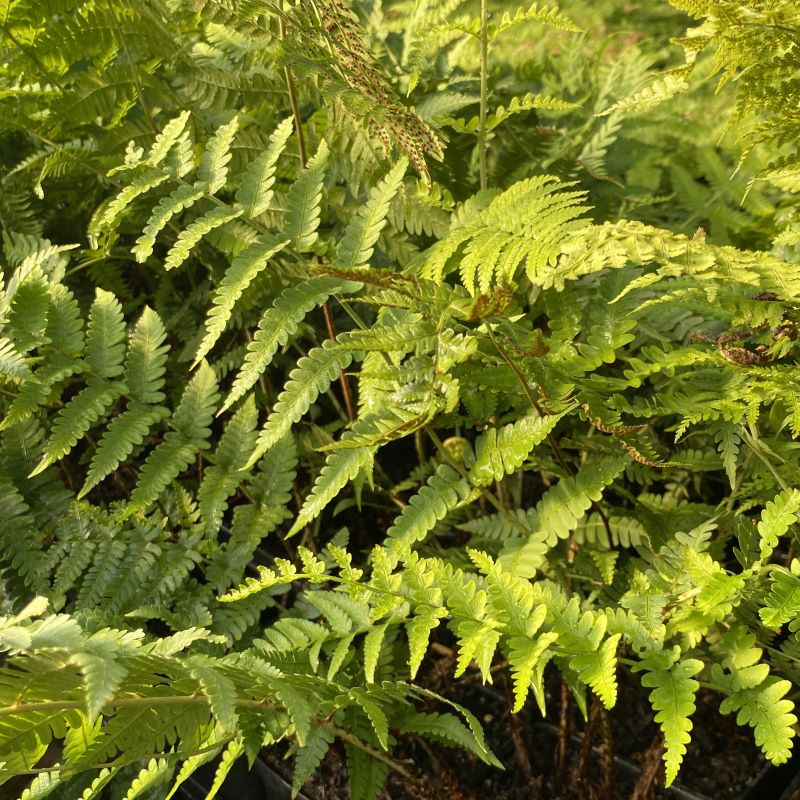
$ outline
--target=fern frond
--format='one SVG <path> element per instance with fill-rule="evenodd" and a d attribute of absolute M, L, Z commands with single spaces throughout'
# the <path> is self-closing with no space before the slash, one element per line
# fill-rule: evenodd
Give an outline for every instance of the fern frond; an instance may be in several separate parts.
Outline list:
<path fill-rule="evenodd" d="M 70 452 L 102 414 L 106 412 L 119 395 L 119 389 L 105 381 L 97 380 L 90 383 L 59 412 L 54 421 L 51 435 L 44 449 L 44 454 L 40 462 L 31 473 L 30 477 L 40 474 L 51 464 L 57 461 Z"/>
<path fill-rule="evenodd" d="M 329 729 L 323 726 L 313 726 L 310 731 L 302 747 L 298 748 L 294 764 L 294 769 L 292 777 L 292 793 L 293 797 L 298 794 L 307 780 L 314 772 L 322 761 L 334 740 L 334 736 Z"/>
<path fill-rule="evenodd" d="M 231 158 L 230 148 L 238 129 L 238 117 L 234 116 L 230 122 L 219 127 L 207 144 L 197 171 L 197 176 L 200 186 L 206 193 L 214 195 L 226 185 L 228 170 L 227 166 Z"/>
<path fill-rule="evenodd" d="M 771 628 L 777 629 L 787 622 L 792 622 L 791 628 L 796 628 L 796 621 L 800 615 L 800 580 L 798 573 L 800 566 L 798 559 L 792 559 L 790 570 L 774 564 L 770 569 L 770 591 L 766 598 L 764 607 L 759 610 L 759 615 L 764 625 Z"/>
<path fill-rule="evenodd" d="M 336 268 L 351 270 L 368 265 L 375 245 L 385 224 L 390 205 L 400 186 L 409 163 L 403 158 L 390 171 L 378 185 L 371 190 L 368 201 L 349 222 L 343 238 L 339 245 L 332 265 Z"/>
<path fill-rule="evenodd" d="M 616 704 L 617 694 L 616 668 L 617 664 L 616 654 L 621 635 L 613 634 L 607 638 L 597 650 L 591 653 L 580 654 L 573 657 L 570 661 L 570 667 L 579 673 L 582 681 L 586 683 L 601 700 L 606 708 L 610 709 Z"/>
<path fill-rule="evenodd" d="M 182 135 L 190 118 L 190 112 L 184 111 L 164 125 L 162 129 L 156 136 L 146 156 L 146 162 L 151 166 L 155 167 L 161 164 Z"/>
<path fill-rule="evenodd" d="M 169 180 L 169 174 L 153 169 L 144 172 L 138 176 L 130 183 L 123 187 L 117 195 L 101 208 L 91 221 L 88 228 L 88 233 L 91 240 L 95 240 L 103 230 L 113 227 L 121 216 L 132 204 L 136 199 Z"/>
<path fill-rule="evenodd" d="M 541 6 L 536 2 L 527 8 L 517 8 L 516 13 L 505 12 L 497 22 L 493 22 L 489 25 L 488 34 L 492 39 L 514 26 L 526 22 L 536 21 L 565 31 L 578 33 L 582 30 L 565 14 L 556 8 Z"/>
<path fill-rule="evenodd" d="M 113 420 L 98 445 L 94 455 L 83 486 L 77 497 L 82 498 L 126 460 L 135 447 L 142 444 L 153 425 L 165 418 L 169 413 L 167 409 L 161 406 L 146 405 L 133 401 L 126 411 Z"/>
<path fill-rule="evenodd" d="M 174 765 L 167 760 L 152 758 L 145 767 L 144 766 L 133 780 L 123 800 L 135 800 L 160 786 L 169 782 L 174 771 Z"/>
<path fill-rule="evenodd" d="M 658 723 L 664 737 L 665 751 L 663 757 L 666 769 L 666 786 L 671 785 L 677 775 L 689 742 L 692 725 L 690 718 L 695 709 L 695 696 L 700 684 L 693 677 L 703 670 L 703 663 L 695 658 L 678 660 L 676 652 L 671 658 L 654 660 L 642 678 L 642 685 L 653 689 L 650 695 L 651 704 L 656 712 L 655 721 Z"/>
<path fill-rule="evenodd" d="M 144 263 L 152 254 L 158 234 L 163 230 L 173 217 L 192 205 L 205 194 L 202 189 L 188 184 L 178 186 L 175 190 L 160 201 L 147 221 L 142 234 L 137 240 L 132 252 L 139 263 Z"/>
<path fill-rule="evenodd" d="M 767 503 L 758 524 L 758 531 L 760 538 L 761 559 L 768 558 L 777 545 L 780 536 L 784 535 L 792 524 L 798 521 L 798 513 L 800 509 L 800 490 L 793 489 L 782 492 Z"/>
<path fill-rule="evenodd" d="M 399 549 L 423 540 L 436 524 L 459 505 L 473 499 L 477 492 L 456 470 L 446 464 L 441 464 L 420 491 L 410 499 L 386 534 L 388 542 Z"/>
<path fill-rule="evenodd" d="M 208 697 L 211 711 L 220 724 L 223 731 L 231 732 L 236 730 L 237 717 L 235 704 L 236 696 L 236 687 L 232 680 L 215 667 L 211 659 L 200 656 L 191 656 L 187 661 L 191 676 L 197 681 L 204 694 Z"/>
<path fill-rule="evenodd" d="M 266 452 L 289 431 L 292 425 L 300 420 L 321 392 L 325 392 L 342 370 L 347 369 L 353 358 L 353 354 L 340 343 L 343 336 L 339 342 L 328 340 L 320 347 L 313 348 L 308 355 L 299 360 L 296 368 L 292 370 L 260 434 L 254 451 L 246 466 L 250 467 Z"/>
<path fill-rule="evenodd" d="M 237 209 L 231 209 L 226 206 L 216 206 L 185 228 L 180 234 L 172 247 L 167 254 L 163 264 L 164 269 L 168 271 L 181 265 L 188 257 L 191 250 L 200 240 L 204 236 L 214 229 L 224 225 L 240 216 L 243 212 Z"/>
<path fill-rule="evenodd" d="M 620 113 L 627 115 L 644 113 L 649 111 L 680 93 L 689 89 L 685 74 L 681 71 L 676 72 L 664 74 L 631 95 L 616 102 L 601 114 L 606 115 Z"/>
<path fill-rule="evenodd" d="M 215 345 L 230 319 L 234 306 L 245 290 L 266 265 L 270 259 L 284 248 L 289 241 L 273 239 L 267 235 L 247 247 L 243 252 L 236 256 L 225 273 L 212 298 L 212 306 L 208 313 L 205 324 L 206 333 L 195 356 L 193 366 L 200 362 Z M 238 399 L 239 395 L 234 400 L 224 406 L 223 410 Z"/>
<path fill-rule="evenodd" d="M 567 538 L 593 503 L 599 500 L 605 487 L 611 484 L 630 462 L 629 455 L 621 454 L 594 461 L 590 459 L 574 477 L 563 478 L 557 485 L 546 492 L 533 511 L 528 513 L 528 524 L 532 533 L 526 542 L 510 541 L 504 546 L 500 560 L 504 567 L 523 577 L 533 577 L 542 561 L 542 544 L 552 548 L 559 539 Z"/>
<path fill-rule="evenodd" d="M 797 718 L 793 712 L 795 707 L 793 702 L 785 696 L 793 689 L 790 681 L 770 676 L 755 688 L 745 688 L 735 692 L 723 700 L 719 708 L 722 713 L 737 712 L 737 723 L 741 725 L 747 724 L 754 728 L 755 740 L 768 760 L 775 764 L 785 763 L 791 757 L 792 743 L 795 736 L 794 727 L 797 723 Z"/>
<path fill-rule="evenodd" d="M 227 425 L 216 450 L 210 458 L 213 465 L 206 469 L 203 480 L 198 490 L 198 506 L 208 534 L 215 536 L 219 529 L 228 499 L 242 481 L 242 469 L 254 445 L 256 436 L 257 411 L 253 399 L 248 398 Z"/>
<path fill-rule="evenodd" d="M 485 486 L 519 469 L 533 448 L 544 440 L 557 424 L 559 416 L 526 417 L 501 429 L 491 428 L 481 434 L 475 445 L 475 461 L 469 472 L 470 481 L 476 486 Z"/>
<path fill-rule="evenodd" d="M 266 150 L 248 165 L 236 196 L 236 201 L 248 218 L 253 219 L 259 216 L 269 208 L 274 193 L 275 171 L 278 159 L 284 150 L 293 130 L 292 118 L 287 118 L 280 123 L 270 136 L 269 145 Z"/>
<path fill-rule="evenodd" d="M 355 447 L 330 454 L 300 512 L 286 536 L 288 538 L 299 532 L 318 516 L 322 511 L 338 494 L 347 483 L 352 481 L 364 470 L 371 468 L 374 455 L 374 448 L 366 447 Z M 358 424 L 354 428 L 354 434 Z"/>
<path fill-rule="evenodd" d="M 321 211 L 320 206 L 325 173 L 329 152 L 329 148 L 326 141 L 322 139 L 314 156 L 309 161 L 307 166 L 290 188 L 286 200 L 285 222 L 282 235 L 290 240 L 292 247 L 297 251 L 303 252 L 311 249 L 316 241 Z"/>
<path fill-rule="evenodd" d="M 86 341 L 86 358 L 90 371 L 99 378 L 110 378 L 118 376 L 123 370 L 122 366 L 125 340 L 125 324 L 121 305 L 113 294 L 98 288 L 95 300 L 90 310 Z"/>
<path fill-rule="evenodd" d="M 187 386 L 170 422 L 174 429 L 167 434 L 163 442 L 155 448 L 142 467 L 137 484 L 131 495 L 126 513 L 132 513 L 145 507 L 155 500 L 167 485 L 186 467 L 199 451 L 208 448 L 207 440 L 216 405 L 219 399 L 216 378 L 212 369 L 204 361 Z"/>
<path fill-rule="evenodd" d="M 13 342 L 5 337 L 0 337 L 0 375 L 19 380 L 30 376 L 30 369 L 27 362 L 22 354 L 17 351 Z"/>

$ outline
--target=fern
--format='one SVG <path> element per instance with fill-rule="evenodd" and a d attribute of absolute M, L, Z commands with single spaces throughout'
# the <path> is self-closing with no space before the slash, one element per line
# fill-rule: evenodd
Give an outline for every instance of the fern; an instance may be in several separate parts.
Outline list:
<path fill-rule="evenodd" d="M 195 356 L 195 365 L 201 361 L 214 346 L 227 325 L 237 300 L 273 256 L 282 250 L 286 243 L 268 238 L 253 243 L 234 259 L 222 280 L 213 298 L 213 305 L 208 314 L 205 325 L 206 332 Z"/>
<path fill-rule="evenodd" d="M 797 576 L 798 569 L 800 564 L 793 558 L 789 570 L 779 566 L 772 566 L 770 570 L 771 585 L 769 594 L 766 598 L 764 607 L 759 610 L 759 615 L 766 626 L 772 628 L 777 628 L 790 621 L 792 630 L 796 628 L 795 621 L 800 610 L 800 581 Z"/>
<path fill-rule="evenodd" d="M 142 235 L 138 238 L 135 246 L 132 251 L 137 261 L 142 264 L 152 255 L 157 236 L 165 228 L 172 218 L 203 196 L 203 189 L 186 184 L 177 187 L 172 193 L 161 200 L 146 223 Z"/>
<path fill-rule="evenodd" d="M 544 418 L 528 417 L 520 420 L 499 430 L 491 429 L 477 439 L 475 461 L 470 470 L 469 476 L 472 483 L 478 486 L 486 485 L 518 470 L 533 448 L 541 442 L 554 429 L 559 417 L 548 417 Z"/>
<path fill-rule="evenodd" d="M 207 364 L 202 364 L 194 377 L 188 384 L 179 404 L 172 415 L 171 424 L 174 429 L 167 434 L 163 442 L 154 449 L 143 466 L 136 486 L 131 495 L 128 507 L 128 513 L 144 508 L 158 496 L 168 484 L 186 467 L 199 451 L 208 448 L 207 438 L 218 398 L 217 383 L 213 372 Z"/>
<path fill-rule="evenodd" d="M 372 191 L 368 201 L 351 220 L 339 245 L 333 263 L 334 267 L 346 270 L 353 270 L 367 265 L 372 255 L 374 246 L 385 224 L 390 204 L 398 190 L 408 166 L 406 160 L 401 160 Z"/>
<path fill-rule="evenodd" d="M 557 670 L 584 714 L 589 691 L 607 708 L 618 702 L 620 670 L 639 671 L 664 738 L 667 780 L 675 782 L 690 740 L 696 692 L 707 683 L 773 762 L 787 760 L 795 734 L 794 686 L 799 682 L 798 559 L 777 563 L 798 512 L 796 441 L 800 429 L 798 207 L 795 10 L 779 0 L 770 8 L 705 0 L 675 0 L 700 26 L 682 40 L 688 63 L 664 74 L 672 16 L 638 15 L 634 37 L 614 36 L 624 17 L 608 3 L 580 10 L 588 34 L 573 38 L 572 6 L 507 5 L 482 20 L 467 3 L 389 0 L 358 16 L 340 0 L 277 5 L 211 0 L 122 4 L 20 0 L 5 7 L 0 152 L 3 268 L 0 280 L 0 662 L 0 782 L 39 769 L 25 796 L 172 797 L 200 765 L 217 758 L 210 795 L 219 794 L 236 761 L 279 742 L 295 759 L 295 793 L 338 740 L 347 757 L 353 798 L 377 798 L 389 771 L 411 771 L 393 755 L 399 734 L 427 737 L 498 767 L 473 714 L 419 686 L 493 677 L 506 670 L 511 714 L 533 701 L 546 712 L 545 670 Z M 693 66 L 703 62 L 721 79 L 717 92 Z M 431 674 L 430 649 L 454 648 Z"/>
<path fill-rule="evenodd" d="M 229 496 L 234 492 L 241 482 L 241 469 L 247 460 L 255 442 L 255 429 L 257 421 L 257 412 L 254 402 L 245 402 L 227 425 L 216 450 L 211 459 L 214 465 L 205 471 L 204 478 L 198 490 L 198 506 L 208 534 L 215 535 L 220 526 Z"/>
<path fill-rule="evenodd" d="M 288 118 L 279 124 L 270 137 L 269 147 L 259 156 L 249 164 L 236 195 L 236 201 L 243 209 L 244 214 L 252 220 L 264 213 L 270 206 L 274 193 L 275 173 L 277 162 L 287 143 L 293 129 L 292 120 Z"/>
<path fill-rule="evenodd" d="M 403 547 L 423 540 L 439 521 L 460 504 L 466 502 L 475 496 L 475 492 L 461 474 L 447 464 L 442 464 L 430 478 L 425 486 L 408 503 L 386 534 L 389 540 L 395 540 L 397 547 Z"/>
<path fill-rule="evenodd" d="M 513 569 L 517 575 L 532 576 L 541 560 L 541 545 L 554 546 L 558 540 L 566 538 L 577 526 L 586 511 L 600 496 L 604 487 L 610 484 L 627 465 L 628 459 L 623 455 L 585 465 L 575 477 L 564 478 L 552 489 L 544 495 L 526 521 L 526 526 L 531 532 L 527 542 L 509 541 L 504 548 L 501 559 L 505 566 Z"/>
<path fill-rule="evenodd" d="M 771 676 L 760 684 L 756 689 L 750 688 L 739 690 L 724 700 L 719 709 L 724 713 L 737 711 L 737 723 L 741 725 L 747 724 L 755 729 L 755 741 L 770 761 L 777 764 L 785 763 L 790 758 L 793 735 L 793 728 L 798 718 L 793 714 L 794 704 L 785 697 L 791 687 L 789 681 L 779 679 Z"/>
<path fill-rule="evenodd" d="M 240 216 L 242 212 L 238 210 L 234 210 L 221 206 L 212 209 L 192 223 L 181 232 L 173 246 L 167 254 L 163 265 L 165 270 L 170 270 L 179 267 L 188 257 L 191 250 L 200 240 L 204 236 L 214 229 L 226 224 Z"/>
<path fill-rule="evenodd" d="M 201 187 L 206 193 L 211 195 L 215 194 L 224 187 L 227 179 L 228 171 L 227 165 L 231 158 L 230 149 L 234 137 L 238 129 L 238 118 L 234 117 L 230 122 L 219 127 L 215 133 L 209 140 L 206 146 L 197 172 L 197 176 Z"/>
<path fill-rule="evenodd" d="M 300 420 L 320 393 L 326 390 L 341 371 L 349 365 L 354 354 L 334 341 L 328 340 L 320 347 L 312 349 L 307 356 L 301 358 L 296 367 L 290 374 L 289 378 L 277 400 L 258 438 L 255 449 L 248 462 L 248 467 L 254 463 L 290 430 L 292 424 Z"/>
<path fill-rule="evenodd" d="M 800 508 L 800 491 L 794 490 L 786 490 L 767 503 L 758 526 L 762 558 L 767 558 L 777 546 L 779 537 L 787 531 L 792 523 L 797 521 L 797 513 Z"/>
<path fill-rule="evenodd" d="M 690 738 L 689 732 L 692 726 L 690 718 L 696 708 L 694 698 L 700 684 L 693 677 L 703 669 L 703 663 L 695 659 L 677 659 L 678 653 L 674 652 L 644 663 L 649 668 L 642 678 L 642 685 L 653 689 L 650 696 L 651 702 L 656 713 L 655 721 L 659 724 L 664 738 L 665 749 L 663 757 L 666 769 L 666 784 L 670 785 L 676 777 Z"/>
<path fill-rule="evenodd" d="M 285 224 L 282 233 L 297 251 L 309 251 L 317 240 L 317 229 L 320 219 L 320 205 L 329 149 L 325 140 L 321 140 L 316 153 L 291 188 L 287 196 L 287 208 Z"/>
<path fill-rule="evenodd" d="M 163 344 L 166 334 L 160 318 L 149 309 L 145 309 L 131 336 L 125 361 L 124 380 L 130 399 L 127 410 L 112 421 L 97 448 L 79 496 L 85 495 L 123 462 L 137 445 L 141 445 L 152 426 L 163 419 L 169 411 L 159 404 L 164 398 L 162 390 L 167 348 Z"/>
<path fill-rule="evenodd" d="M 303 746 L 299 748 L 296 756 L 292 781 L 292 791 L 293 797 L 297 795 L 306 781 L 318 767 L 333 741 L 333 735 L 325 728 L 317 726 L 312 728 Z"/>

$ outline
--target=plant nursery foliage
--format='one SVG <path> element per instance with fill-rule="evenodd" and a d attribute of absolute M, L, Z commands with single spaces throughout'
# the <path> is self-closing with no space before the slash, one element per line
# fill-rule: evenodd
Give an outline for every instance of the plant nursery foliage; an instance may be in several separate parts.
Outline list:
<path fill-rule="evenodd" d="M 414 778 L 392 754 L 401 735 L 427 737 L 500 767 L 471 711 L 425 687 L 426 656 L 433 641 L 455 648 L 453 681 L 474 670 L 487 682 L 505 662 L 514 713 L 530 702 L 547 713 L 546 675 L 559 673 L 581 711 L 615 705 L 622 669 L 639 676 L 663 735 L 667 784 L 679 775 L 700 687 L 714 691 L 721 713 L 734 713 L 772 763 L 786 762 L 795 746 L 800 624 L 800 458 L 798 171 L 800 12 L 792 0 L 665 3 L 630 20 L 617 2 L 518 5 L 510 0 L 239 2 L 231 0 L 6 0 L 1 3 L 0 197 L 0 782 L 21 798 L 126 797 L 169 798 L 203 764 L 219 756 L 211 798 L 236 760 L 283 741 L 293 753 L 295 794 L 338 740 L 345 750 L 353 800 L 376 799 L 390 770 Z M 621 18 L 638 36 L 620 37 Z"/>

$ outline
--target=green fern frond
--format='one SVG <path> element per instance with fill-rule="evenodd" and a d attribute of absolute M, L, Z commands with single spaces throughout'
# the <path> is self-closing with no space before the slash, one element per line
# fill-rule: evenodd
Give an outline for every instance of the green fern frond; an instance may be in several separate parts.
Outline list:
<path fill-rule="evenodd" d="M 167 760 L 153 758 L 140 771 L 133 780 L 123 800 L 135 800 L 160 786 L 169 782 L 174 771 L 174 765 Z"/>
<path fill-rule="evenodd" d="M 313 348 L 308 355 L 299 360 L 297 366 L 290 374 L 259 436 L 255 449 L 246 466 L 250 467 L 266 452 L 289 431 L 292 425 L 300 420 L 321 392 L 325 392 L 342 370 L 347 368 L 353 359 L 353 353 L 338 342 L 328 340 L 320 347 Z"/>
<path fill-rule="evenodd" d="M 37 466 L 31 473 L 30 477 L 40 474 L 51 464 L 62 458 L 73 449 L 96 421 L 108 410 L 119 394 L 119 389 L 105 381 L 97 380 L 91 382 L 60 411 L 54 421 L 51 435 L 44 449 L 43 457 Z"/>
<path fill-rule="evenodd" d="M 219 206 L 213 208 L 188 226 L 180 233 L 174 244 L 167 254 L 163 264 L 164 269 L 169 271 L 180 266 L 188 257 L 191 251 L 200 240 L 204 236 L 216 228 L 224 225 L 240 216 L 243 212 L 237 209 L 231 209 L 225 206 Z"/>
<path fill-rule="evenodd" d="M 243 208 L 243 212 L 248 218 L 253 219 L 265 212 L 271 204 L 274 192 L 275 172 L 278 159 L 284 150 L 293 130 L 293 123 L 291 118 L 287 118 L 280 123 L 270 136 L 269 145 L 266 150 L 249 164 L 243 176 L 242 181 L 236 195 L 236 203 Z"/>
<path fill-rule="evenodd" d="M 475 461 L 469 472 L 470 481 L 476 486 L 485 486 L 518 470 L 535 446 L 542 442 L 554 428 L 560 416 L 526 417 L 500 429 L 492 428 L 484 432 L 477 440 L 475 446 Z"/>
<path fill-rule="evenodd" d="M 798 511 L 800 511 L 800 490 L 793 489 L 782 492 L 773 499 L 767 503 L 758 524 L 758 530 L 760 538 L 760 548 L 762 560 L 768 558 L 777 545 L 780 537 L 786 533 L 790 526 L 798 520 Z"/>
<path fill-rule="evenodd" d="M 563 478 L 557 485 L 546 492 L 533 511 L 528 513 L 527 523 L 532 532 L 527 541 L 522 542 L 511 540 L 504 546 L 500 560 L 506 569 L 512 569 L 518 575 L 532 578 L 542 561 L 542 544 L 552 548 L 559 539 L 567 538 L 593 503 L 599 500 L 605 487 L 611 484 L 630 462 L 628 454 L 620 454 L 595 461 L 589 460 L 574 477 Z"/>
<path fill-rule="evenodd" d="M 245 250 L 235 257 L 230 266 L 226 271 L 212 299 L 212 306 L 208 313 L 205 324 L 206 333 L 196 353 L 193 366 L 200 362 L 215 345 L 230 319 L 234 306 L 245 290 L 266 265 L 270 259 L 286 246 L 288 240 L 279 240 L 265 236 L 248 246 Z M 242 394 L 238 394 L 222 408 L 228 408 Z"/>
<path fill-rule="evenodd" d="M 323 726 L 313 726 L 310 731 L 302 747 L 298 748 L 295 759 L 292 780 L 292 797 L 296 796 L 301 790 L 306 781 L 315 771 L 327 753 L 334 740 L 333 734 Z"/>
<path fill-rule="evenodd" d="M 168 484 L 186 467 L 199 451 L 208 448 L 207 438 L 210 432 L 210 427 L 219 397 L 216 378 L 212 369 L 204 362 L 188 384 L 179 404 L 172 417 L 171 423 L 174 430 L 169 432 L 162 443 L 153 450 L 140 471 L 139 479 L 130 499 L 126 513 L 130 514 L 144 508 L 156 499 Z"/>
<path fill-rule="evenodd" d="M 113 294 L 98 289 L 95 300 L 90 310 L 86 339 L 86 359 L 91 373 L 100 378 L 110 378 L 118 376 L 123 370 L 122 366 L 125 340 L 125 324 L 121 305 Z"/>
<path fill-rule="evenodd" d="M 193 204 L 204 195 L 203 189 L 187 184 L 178 186 L 175 190 L 160 201 L 147 221 L 142 234 L 137 241 L 132 251 L 138 263 L 144 263 L 152 254 L 157 236 L 175 216 Z"/>
<path fill-rule="evenodd" d="M 158 170 L 152 169 L 143 172 L 130 183 L 123 187 L 117 195 L 101 208 L 91 221 L 88 228 L 88 235 L 93 242 L 102 231 L 113 227 L 118 221 L 120 217 L 132 204 L 136 199 L 161 185 L 169 179 L 169 175 Z"/>
<path fill-rule="evenodd" d="M 617 694 L 617 687 L 616 672 L 617 662 L 616 655 L 621 635 L 613 634 L 607 638 L 595 652 L 576 655 L 570 661 L 570 667 L 579 673 L 583 682 L 590 687 L 601 700 L 606 708 L 610 709 L 616 704 Z"/>
<path fill-rule="evenodd" d="M 228 172 L 228 164 L 231 158 L 230 148 L 238 129 L 238 117 L 234 116 L 230 122 L 219 127 L 215 133 L 209 140 L 204 151 L 197 173 L 200 188 L 208 194 L 213 195 L 222 189 L 226 184 Z"/>
<path fill-rule="evenodd" d="M 146 156 L 146 162 L 151 166 L 155 167 L 160 165 L 168 155 L 183 133 L 190 118 L 190 112 L 184 110 L 183 112 L 165 124 L 161 130 L 156 136 Z"/>
<path fill-rule="evenodd" d="M 401 159 L 377 186 L 373 188 L 367 201 L 349 223 L 332 262 L 334 268 L 352 270 L 368 265 L 375 245 L 385 224 L 390 205 L 400 186 L 408 166 L 407 160 Z"/>
<path fill-rule="evenodd" d="M 13 342 L 6 338 L 0 336 L 0 375 L 17 380 L 25 378 L 30 375 L 30 369 L 24 356 L 17 351 Z"/>
<path fill-rule="evenodd" d="M 134 401 L 130 403 L 126 411 L 113 419 L 98 445 L 94 455 L 83 486 L 77 497 L 82 498 L 116 469 L 121 463 L 125 462 L 135 447 L 141 445 L 152 427 L 168 415 L 168 410 L 161 406 L 145 405 Z"/>
<path fill-rule="evenodd" d="M 792 622 L 791 629 L 797 628 L 796 621 L 800 615 L 800 580 L 798 573 L 800 566 L 798 559 L 792 559 L 789 569 L 774 564 L 770 569 L 770 590 L 764 605 L 759 611 L 759 616 L 765 626 L 776 629 L 787 623 Z"/>
<path fill-rule="evenodd" d="M 647 670 L 642 678 L 642 685 L 653 689 L 650 695 L 651 704 L 656 712 L 655 721 L 658 723 L 664 737 L 665 751 L 663 757 L 666 769 L 666 785 L 670 786 L 676 777 L 686 751 L 686 745 L 690 742 L 691 717 L 695 709 L 695 696 L 700 684 L 693 677 L 703 670 L 703 663 L 696 659 L 679 659 L 677 651 L 669 657 L 658 658 L 654 657 L 649 662 L 645 662 Z"/>
<path fill-rule="evenodd" d="M 321 140 L 316 153 L 309 161 L 307 166 L 290 188 L 286 200 L 285 224 L 281 235 L 289 239 L 295 251 L 304 252 L 312 248 L 317 239 L 317 230 L 320 221 L 322 192 L 329 151 L 326 141 Z"/>
<path fill-rule="evenodd" d="M 638 114 L 650 111 L 654 108 L 688 89 L 688 83 L 683 71 L 664 74 L 631 95 L 616 102 L 601 114 L 606 115 L 621 113 L 625 115 Z"/>
<path fill-rule="evenodd" d="M 293 536 L 313 521 L 336 496 L 347 483 L 352 481 L 363 471 L 371 468 L 374 455 L 374 448 L 366 447 L 357 447 L 331 453 L 328 457 L 309 495 L 306 499 L 295 521 L 287 534 L 287 538 Z M 353 434 L 357 435 L 358 422 L 353 430 Z"/>
<path fill-rule="evenodd" d="M 439 521 L 458 506 L 474 498 L 478 492 L 456 470 L 446 464 L 441 464 L 420 491 L 410 499 L 386 534 L 388 541 L 399 549 L 423 540 Z"/>
<path fill-rule="evenodd" d="M 208 697 L 211 711 L 220 724 L 223 731 L 230 732 L 236 730 L 237 718 L 235 701 L 236 697 L 236 687 L 232 680 L 215 667 L 211 659 L 200 656 L 191 656 L 187 661 L 191 676 L 197 681 L 204 694 Z"/>
<path fill-rule="evenodd" d="M 722 713 L 737 712 L 737 723 L 741 725 L 747 724 L 754 728 L 755 740 L 768 760 L 775 764 L 785 763 L 791 756 L 792 745 L 797 718 L 793 712 L 795 705 L 786 695 L 792 690 L 792 685 L 789 681 L 770 676 L 756 687 L 742 689 L 733 693 L 723 700 L 719 708 Z"/>
<path fill-rule="evenodd" d="M 242 468 L 246 462 L 255 443 L 256 436 L 257 412 L 253 399 L 249 397 L 228 423 L 214 453 L 210 458 L 212 465 L 205 470 L 204 478 L 198 490 L 198 506 L 208 535 L 215 536 L 220 526 L 229 497 L 241 483 L 243 477 Z"/>
<path fill-rule="evenodd" d="M 558 28 L 565 31 L 578 33 L 582 30 L 565 14 L 556 8 L 541 6 L 536 2 L 527 8 L 518 8 L 515 13 L 505 12 L 497 22 L 493 22 L 489 25 L 488 34 L 492 39 L 514 26 L 526 22 L 534 21 Z"/>

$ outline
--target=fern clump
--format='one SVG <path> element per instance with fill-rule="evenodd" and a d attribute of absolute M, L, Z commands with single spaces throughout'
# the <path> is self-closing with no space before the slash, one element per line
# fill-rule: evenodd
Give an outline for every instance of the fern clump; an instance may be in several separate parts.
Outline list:
<path fill-rule="evenodd" d="M 564 720 L 573 702 L 592 730 L 618 702 L 623 671 L 637 677 L 662 737 L 666 784 L 677 780 L 692 739 L 698 692 L 747 729 L 768 760 L 783 764 L 794 748 L 800 602 L 798 491 L 800 268 L 794 252 L 793 114 L 796 13 L 784 4 L 672 3 L 702 22 L 682 43 L 690 63 L 679 64 L 668 42 L 680 20 L 667 6 L 645 26 L 651 37 L 611 48 L 588 24 L 617 24 L 617 8 L 565 0 L 561 7 L 443 3 L 388 0 L 367 10 L 335 0 L 279 4 L 217 0 L 152 0 L 137 15 L 114 4 L 18 1 L 7 8 L 0 79 L 11 110 L 0 112 L 2 262 L 0 301 L 0 781 L 22 797 L 172 797 L 200 766 L 215 759 L 212 796 L 237 760 L 279 745 L 293 756 L 296 794 L 332 749 L 347 762 L 352 799 L 376 800 L 390 772 L 417 782 L 403 754 L 411 736 L 466 750 L 485 765 L 501 766 L 460 689 L 470 680 L 506 680 L 508 712 L 552 713 L 548 681 L 561 680 Z M 741 142 L 724 131 L 723 109 L 740 121 L 763 115 Z M 718 93 L 691 68 L 707 51 L 722 81 Z M 432 684 L 431 652 L 446 664 Z"/>

